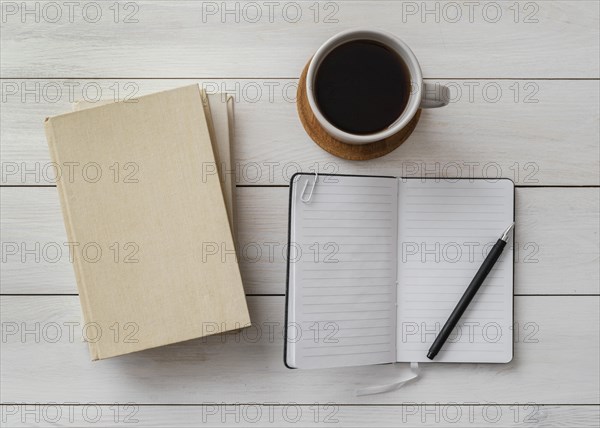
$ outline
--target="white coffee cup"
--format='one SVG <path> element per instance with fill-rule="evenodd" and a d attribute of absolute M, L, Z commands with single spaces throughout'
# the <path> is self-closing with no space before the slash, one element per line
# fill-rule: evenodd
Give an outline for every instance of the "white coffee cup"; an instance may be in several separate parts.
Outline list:
<path fill-rule="evenodd" d="M 385 139 L 401 131 L 414 117 L 420 108 L 433 108 L 445 106 L 449 101 L 449 92 L 447 87 L 438 84 L 434 85 L 423 81 L 422 72 L 418 60 L 407 44 L 392 34 L 377 30 L 348 30 L 335 35 L 325 42 L 316 52 L 309 63 L 306 80 L 306 92 L 309 105 L 315 117 L 326 132 L 338 140 L 351 144 L 361 145 Z M 324 58 L 335 48 L 345 43 L 356 40 L 370 40 L 382 44 L 397 53 L 407 67 L 410 75 L 411 89 L 407 105 L 400 115 L 391 125 L 375 133 L 364 135 L 353 134 L 340 129 L 329 122 L 320 111 L 316 101 L 314 88 L 317 71 Z"/>

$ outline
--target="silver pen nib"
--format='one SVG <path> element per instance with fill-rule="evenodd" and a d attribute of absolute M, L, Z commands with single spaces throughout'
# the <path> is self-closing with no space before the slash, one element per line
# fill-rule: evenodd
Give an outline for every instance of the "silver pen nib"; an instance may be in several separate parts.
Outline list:
<path fill-rule="evenodd" d="M 500 239 L 501 240 L 505 242 L 508 242 L 508 237 L 511 231 L 514 227 L 515 223 L 514 222 L 505 230 Z"/>

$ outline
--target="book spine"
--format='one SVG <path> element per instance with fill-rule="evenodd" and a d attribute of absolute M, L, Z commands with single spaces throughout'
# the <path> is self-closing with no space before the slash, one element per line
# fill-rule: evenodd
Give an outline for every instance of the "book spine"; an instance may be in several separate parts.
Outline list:
<path fill-rule="evenodd" d="M 229 157 L 226 161 L 229 170 L 235 171 L 235 167 L 233 155 L 233 148 L 235 147 L 234 118 L 234 107 L 235 101 L 232 95 L 227 94 L 226 103 L 227 101 L 228 123 L 229 145 L 230 146 Z M 236 179 L 234 174 L 231 179 L 231 217 L 232 233 L 235 243 L 239 234 L 237 228 L 236 205 L 237 205 L 236 192 Z"/>
<path fill-rule="evenodd" d="M 87 290 L 84 279 L 83 270 L 80 258 L 76 252 L 72 255 L 73 266 L 81 304 L 84 323 L 83 329 L 93 318 L 91 315 L 91 307 L 87 295 Z M 59 196 L 68 242 L 77 242 L 76 235 L 72 224 L 69 205 L 64 182 L 58 175 L 56 178 L 56 184 Z M 59 168 L 61 164 L 56 146 L 56 141 L 54 135 L 54 130 L 52 122 L 50 118 L 46 118 L 44 124 L 46 137 L 49 149 L 53 161 Z M 88 342 L 92 361 L 99 359 L 99 350 L 96 342 Z"/>

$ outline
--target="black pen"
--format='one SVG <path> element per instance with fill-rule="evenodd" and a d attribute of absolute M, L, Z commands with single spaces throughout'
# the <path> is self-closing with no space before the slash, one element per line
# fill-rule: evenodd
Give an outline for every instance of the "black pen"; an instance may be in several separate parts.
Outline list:
<path fill-rule="evenodd" d="M 514 226 L 514 221 L 505 231 L 490 251 L 461 298 L 428 351 L 427 358 L 433 360 L 440 350 L 472 300 L 480 287 L 500 256 L 508 241 L 510 232 Z"/>

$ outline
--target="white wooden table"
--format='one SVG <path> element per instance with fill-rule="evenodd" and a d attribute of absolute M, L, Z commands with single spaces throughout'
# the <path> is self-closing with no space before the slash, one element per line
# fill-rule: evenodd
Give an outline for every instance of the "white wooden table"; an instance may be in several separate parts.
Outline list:
<path fill-rule="evenodd" d="M 141 426 L 284 426 L 401 426 L 486 426 L 598 426 L 600 421 L 599 324 L 599 1 L 455 1 L 210 2 L 180 1 L 85 2 L 2 2 L 1 41 L 2 268 L 1 275 L 1 379 L 2 425 L 122 426 L 129 422 Z M 420 381 L 392 393 L 356 398 L 355 388 L 408 373 L 406 365 L 292 372 L 282 363 L 285 268 L 282 249 L 286 241 L 288 179 L 294 172 L 318 167 L 322 172 L 493 177 L 511 177 L 516 185 L 515 359 L 507 365 L 429 365 Z M 242 248 L 241 262 L 254 328 L 243 334 L 194 341 L 93 363 L 81 338 L 80 308 L 42 124 L 44 117 L 68 111 L 73 100 L 120 99 L 184 85 L 196 81 L 210 91 L 230 91 L 237 99 L 235 149 L 239 237 Z M 424 112 L 415 134 L 398 149 L 382 159 L 365 162 L 344 162 L 319 149 L 305 134 L 295 112 L 295 91 L 301 68 L 320 43 L 343 29 L 372 26 L 396 33 L 414 49 L 428 81 L 449 84 L 454 97 L 449 108 Z"/>

